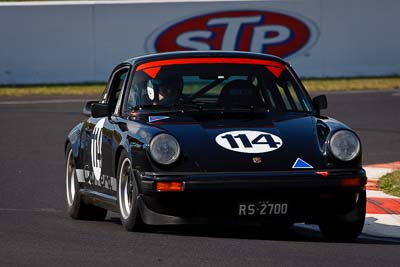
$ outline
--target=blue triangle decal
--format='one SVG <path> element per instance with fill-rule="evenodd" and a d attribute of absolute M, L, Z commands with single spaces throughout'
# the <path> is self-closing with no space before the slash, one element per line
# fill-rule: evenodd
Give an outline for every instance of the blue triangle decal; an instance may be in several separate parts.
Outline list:
<path fill-rule="evenodd" d="M 170 118 L 167 116 L 149 116 L 149 122 L 151 123 L 153 122 L 162 120 Z"/>
<path fill-rule="evenodd" d="M 307 169 L 314 168 L 314 167 L 310 165 L 310 164 L 299 158 L 297 158 L 297 159 L 293 165 L 292 168 L 303 169 Z"/>

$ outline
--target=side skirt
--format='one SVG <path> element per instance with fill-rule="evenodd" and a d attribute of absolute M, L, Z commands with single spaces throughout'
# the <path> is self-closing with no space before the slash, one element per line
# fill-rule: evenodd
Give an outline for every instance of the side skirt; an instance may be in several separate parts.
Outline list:
<path fill-rule="evenodd" d="M 93 205 L 99 207 L 115 212 L 119 212 L 117 198 L 114 196 L 99 192 L 87 188 L 83 188 L 79 190 L 83 201 L 87 204 Z"/>

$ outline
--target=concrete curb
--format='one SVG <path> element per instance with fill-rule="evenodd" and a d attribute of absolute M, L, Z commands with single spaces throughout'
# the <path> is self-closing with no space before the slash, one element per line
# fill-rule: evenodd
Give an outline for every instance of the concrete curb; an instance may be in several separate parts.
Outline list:
<path fill-rule="evenodd" d="M 397 162 L 393 162 L 381 164 L 376 164 L 368 165 L 363 167 L 366 172 L 368 179 L 367 185 L 366 186 L 367 190 L 379 190 L 379 179 L 383 176 L 396 170 L 400 170 L 400 161 L 395 161 Z"/>
<path fill-rule="evenodd" d="M 382 164 L 376 164 L 364 166 L 364 168 L 367 174 L 368 180 L 366 187 L 367 191 L 367 211 L 365 225 L 364 224 L 363 234 L 381 237 L 400 239 L 400 198 L 386 194 L 379 190 L 379 179 L 383 176 L 396 170 L 400 169 L 400 161 Z"/>

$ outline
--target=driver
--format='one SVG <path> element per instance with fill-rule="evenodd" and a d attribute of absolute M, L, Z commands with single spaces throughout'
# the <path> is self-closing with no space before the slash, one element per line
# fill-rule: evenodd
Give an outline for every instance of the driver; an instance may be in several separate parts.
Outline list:
<path fill-rule="evenodd" d="M 163 79 L 153 79 L 148 82 L 147 90 L 150 100 L 152 100 L 154 105 L 171 105 L 175 103 L 177 99 L 181 96 L 183 88 L 183 82 L 182 78 L 167 78 Z"/>

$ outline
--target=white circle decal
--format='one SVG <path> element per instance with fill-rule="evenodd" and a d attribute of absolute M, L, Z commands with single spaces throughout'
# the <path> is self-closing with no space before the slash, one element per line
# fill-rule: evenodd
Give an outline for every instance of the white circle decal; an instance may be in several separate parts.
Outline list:
<path fill-rule="evenodd" d="M 240 131 L 235 131 L 225 132 L 218 135 L 215 139 L 218 145 L 222 146 L 223 148 L 237 152 L 244 153 L 261 153 L 270 152 L 278 149 L 284 144 L 281 138 L 277 136 L 267 132 L 255 131 L 242 130 Z"/>
<path fill-rule="evenodd" d="M 91 142 L 91 158 L 92 166 L 95 178 L 99 181 L 101 177 L 102 161 L 102 139 L 103 129 L 105 121 L 105 118 L 101 118 L 96 124 L 93 131 L 93 136 Z"/>
<path fill-rule="evenodd" d="M 147 87 L 147 91 L 149 99 L 152 101 L 155 99 L 155 94 L 153 86 L 151 81 L 148 81 Z"/>

